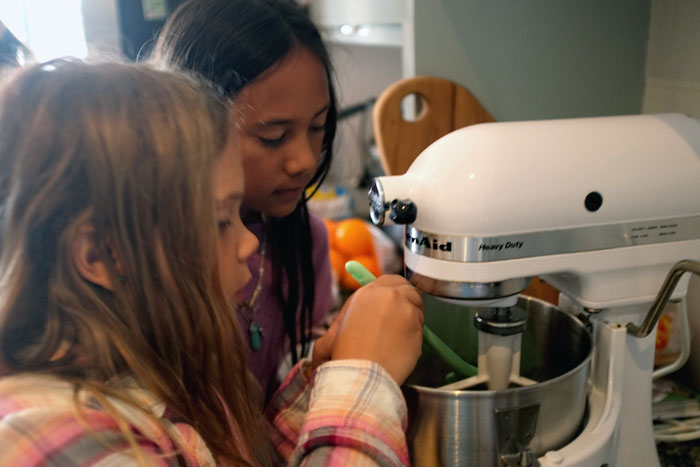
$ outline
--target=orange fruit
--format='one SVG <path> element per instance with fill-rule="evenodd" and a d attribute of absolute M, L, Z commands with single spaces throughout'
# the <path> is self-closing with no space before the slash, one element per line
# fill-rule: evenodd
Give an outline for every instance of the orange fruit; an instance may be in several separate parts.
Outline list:
<path fill-rule="evenodd" d="M 345 257 L 335 249 L 331 248 L 329 251 L 330 257 L 330 262 L 332 270 L 335 271 L 336 277 L 339 281 L 341 279 L 345 270 L 344 266 L 346 262 Z"/>
<path fill-rule="evenodd" d="M 351 218 L 338 222 L 335 234 L 335 248 L 344 255 L 348 257 L 367 255 L 372 255 L 374 252 L 373 240 L 372 235 L 364 221 L 357 218 Z"/>
<path fill-rule="evenodd" d="M 352 257 L 347 261 L 353 260 L 359 262 L 369 270 L 373 275 L 377 276 L 381 275 L 381 269 L 377 260 L 374 255 L 363 255 Z M 340 277 L 340 287 L 344 290 L 357 290 L 361 285 L 343 268 L 343 273 Z"/>
<path fill-rule="evenodd" d="M 326 227 L 328 233 L 329 243 L 330 247 L 333 248 L 335 244 L 335 239 L 337 227 L 337 222 L 335 222 L 329 219 L 323 217 L 323 221 Z"/>

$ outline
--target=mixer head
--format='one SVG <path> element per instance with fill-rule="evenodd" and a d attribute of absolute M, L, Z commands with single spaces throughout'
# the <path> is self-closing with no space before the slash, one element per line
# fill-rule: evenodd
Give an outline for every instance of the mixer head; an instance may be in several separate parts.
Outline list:
<path fill-rule="evenodd" d="M 532 276 L 540 276 L 585 308 L 598 309 L 652 302 L 672 264 L 684 259 L 700 259 L 700 147 L 700 121 L 678 114 L 668 114 L 479 124 L 454 131 L 435 142 L 421 153 L 404 175 L 375 178 L 369 194 L 371 215 L 373 222 L 405 224 L 404 257 L 407 278 L 417 288 L 432 295 L 471 301 L 496 300 L 516 295 L 527 287 Z M 673 298 L 685 295 L 687 279 L 681 281 Z"/>

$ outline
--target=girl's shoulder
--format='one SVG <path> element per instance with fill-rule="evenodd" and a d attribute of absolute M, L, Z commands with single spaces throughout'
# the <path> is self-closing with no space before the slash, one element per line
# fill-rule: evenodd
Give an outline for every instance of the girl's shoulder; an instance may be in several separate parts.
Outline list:
<path fill-rule="evenodd" d="M 20 374 L 0 378 L 0 419 L 17 412 L 34 408 L 69 408 L 73 406 L 73 392 L 71 384 L 52 376 L 44 375 L 26 375 Z"/>
<path fill-rule="evenodd" d="M 0 465 L 15 465 L 19 464 L 38 465 L 43 464 L 51 459 L 61 459 L 72 465 L 87 465 L 90 459 L 105 459 L 115 451 L 105 446 L 124 446 L 124 440 L 114 419 L 105 412 L 88 409 L 77 412 L 74 397 L 74 390 L 70 383 L 50 376 L 36 375 L 19 375 L 0 378 Z"/>
<path fill-rule="evenodd" d="M 15 375 L 0 378 L 0 465 L 43 465 L 50 459 L 60 459 L 67 465 L 81 466 L 101 462 L 112 465 L 137 465 L 136 458 L 125 453 L 132 446 L 114 416 L 103 409 L 94 398 L 83 393 L 77 395 L 74 386 L 69 382 L 49 375 Z M 175 453 L 175 445 L 172 440 L 153 424 L 152 419 L 135 408 L 127 408 L 123 402 L 107 397 L 113 410 L 119 412 L 123 422 L 134 435 L 133 440 L 152 465 L 179 465 L 178 456 L 162 456 L 166 452 Z M 187 449 L 185 456 L 190 460 L 212 458 L 208 450 L 196 448 L 203 443 L 190 427 L 178 424 L 169 434 L 181 436 Z M 150 396 L 146 393 L 139 395 L 136 388 L 128 388 L 130 395 L 151 408 L 161 404 L 149 404 Z M 190 446 L 189 439 L 195 439 L 195 446 Z M 172 426 L 168 421 L 160 419 L 167 425 Z"/>

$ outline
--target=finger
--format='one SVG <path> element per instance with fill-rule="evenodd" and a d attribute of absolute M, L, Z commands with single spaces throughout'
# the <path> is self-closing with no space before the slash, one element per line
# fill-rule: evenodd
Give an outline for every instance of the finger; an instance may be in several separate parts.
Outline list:
<path fill-rule="evenodd" d="M 314 351 L 312 355 L 316 356 L 319 352 L 323 354 L 330 348 L 334 340 L 334 336 L 330 335 L 330 327 L 329 330 L 322 336 L 317 339 L 314 344 Z"/>
<path fill-rule="evenodd" d="M 327 340 L 326 340 L 329 350 L 332 349 L 338 334 L 342 326 L 345 312 L 344 313 L 345 307 L 338 314 L 333 321 L 327 330 L 324 336 Z"/>
<path fill-rule="evenodd" d="M 422 296 L 419 291 L 414 288 L 409 284 L 405 284 L 405 286 L 400 286 L 399 289 L 402 294 L 415 306 L 423 308 L 423 301 Z"/>
<path fill-rule="evenodd" d="M 339 311 L 331 324 L 332 327 L 332 325 L 341 323 L 348 309 L 351 305 L 352 299 L 352 295 L 344 304 Z"/>
<path fill-rule="evenodd" d="M 331 325 L 332 326 L 337 323 L 340 326 L 344 319 L 347 313 L 347 310 L 351 307 L 354 300 L 356 296 L 356 293 L 353 293 L 345 302 L 341 308 Z"/>
<path fill-rule="evenodd" d="M 319 364 L 326 361 L 330 357 L 335 339 L 334 336 L 330 336 L 326 333 L 325 335 L 316 340 L 314 344 L 312 355 L 312 365 L 314 368 Z"/>
<path fill-rule="evenodd" d="M 337 319 L 336 318 L 327 330 L 323 337 L 328 339 L 332 342 L 335 338 L 337 334 L 340 327 L 340 320 Z"/>
<path fill-rule="evenodd" d="M 372 282 L 368 285 L 378 286 L 376 285 L 392 286 L 405 284 L 409 284 L 407 280 L 401 276 L 393 274 L 388 274 L 386 275 L 382 275 L 378 277 Z"/>
<path fill-rule="evenodd" d="M 403 291 L 405 297 L 408 301 L 414 308 L 416 315 L 421 327 L 425 324 L 424 311 L 422 295 L 410 286 L 409 285 L 408 290 Z"/>
<path fill-rule="evenodd" d="M 425 325 L 425 320 L 424 311 L 421 306 L 417 312 L 419 321 L 421 328 Z"/>
<path fill-rule="evenodd" d="M 410 308 L 404 311 L 408 314 L 407 319 L 416 321 L 409 321 L 413 324 L 414 323 L 422 328 L 424 326 L 425 322 L 424 314 L 422 308 L 415 306 L 411 304 Z"/>

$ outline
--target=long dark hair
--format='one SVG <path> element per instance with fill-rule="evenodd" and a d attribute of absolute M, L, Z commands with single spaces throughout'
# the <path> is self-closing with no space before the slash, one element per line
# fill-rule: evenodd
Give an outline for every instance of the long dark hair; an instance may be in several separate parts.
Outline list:
<path fill-rule="evenodd" d="M 303 46 L 316 56 L 324 66 L 329 84 L 330 104 L 325 125 L 321 163 L 309 186 L 318 186 L 328 173 L 336 129 L 337 107 L 332 81 L 332 69 L 328 53 L 318 30 L 301 7 L 287 0 L 191 0 L 182 5 L 171 15 L 158 38 L 152 57 L 155 61 L 193 71 L 220 87 L 227 96 L 234 97 L 246 86 L 267 70 L 280 62 L 298 46 Z M 274 286 L 283 309 L 285 330 L 290 342 L 293 361 L 297 361 L 296 343 L 301 342 L 303 354 L 309 342 L 315 291 L 315 282 L 311 251 L 311 233 L 306 198 L 302 198 L 294 211 L 283 218 L 271 218 L 266 221 L 266 233 L 271 249 Z"/>

